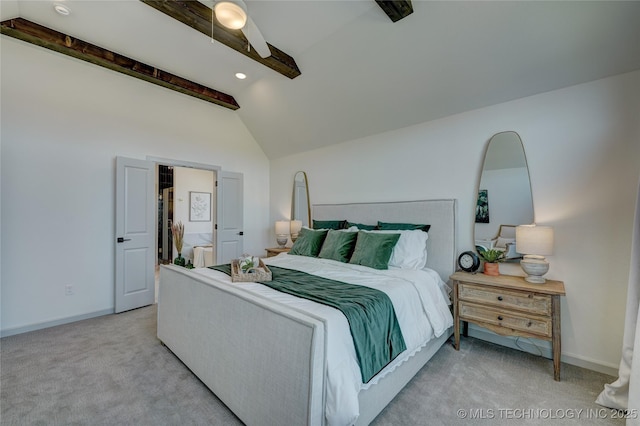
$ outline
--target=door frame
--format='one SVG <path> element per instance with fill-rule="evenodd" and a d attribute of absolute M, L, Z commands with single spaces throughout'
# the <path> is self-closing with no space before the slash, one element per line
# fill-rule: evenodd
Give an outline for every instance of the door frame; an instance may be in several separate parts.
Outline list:
<path fill-rule="evenodd" d="M 156 170 L 155 184 L 158 185 L 157 166 L 162 165 L 177 167 L 182 167 L 213 171 L 215 174 L 215 178 L 217 181 L 222 170 L 221 166 L 173 159 L 151 156 L 146 156 L 146 161 L 154 162 Z M 153 248 L 156 248 L 156 252 L 154 265 L 158 265 L 157 247 L 158 241 L 158 237 L 157 220 L 156 222 L 155 243 Z M 154 191 L 155 196 L 155 211 L 158 212 L 157 185 Z M 216 205 L 219 205 L 219 195 L 217 190 L 216 193 Z M 215 229 L 215 224 L 219 222 L 217 217 L 212 221 Z M 217 246 L 215 249 L 217 254 L 218 249 Z M 211 232 L 215 232 L 213 228 Z"/>

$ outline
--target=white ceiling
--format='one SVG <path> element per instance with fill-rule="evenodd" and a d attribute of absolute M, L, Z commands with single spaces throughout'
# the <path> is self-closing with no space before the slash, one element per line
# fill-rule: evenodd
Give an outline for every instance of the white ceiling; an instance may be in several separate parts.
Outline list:
<path fill-rule="evenodd" d="M 323 1 L 300 0 L 278 1 L 267 0 L 247 1 L 249 12 L 268 42 L 294 57 L 303 75 L 291 80 L 217 42 L 137 0 L 62 0 L 73 12 L 66 18 L 53 12 L 53 1 L 1 0 L 1 20 L 19 16 L 235 96 L 241 108 L 236 112 L 271 159 L 391 130 L 514 99 L 612 75 L 640 69 L 640 1 L 613 2 L 577 1 L 413 1 L 414 14 L 394 24 L 373 0 Z M 233 76 L 239 70 L 249 75 L 243 82 Z"/>

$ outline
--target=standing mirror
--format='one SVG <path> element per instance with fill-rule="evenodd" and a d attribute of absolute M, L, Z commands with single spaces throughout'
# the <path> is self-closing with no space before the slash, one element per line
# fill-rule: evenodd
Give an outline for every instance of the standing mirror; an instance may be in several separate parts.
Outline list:
<path fill-rule="evenodd" d="M 515 226 L 534 223 L 534 212 L 530 179 L 527 162 L 522 142 L 518 134 L 511 131 L 497 133 L 491 138 L 486 149 L 482 171 L 479 181 L 474 234 L 476 249 L 496 249 L 505 250 L 506 260 L 515 260 L 523 257 L 515 251 Z"/>
<path fill-rule="evenodd" d="M 310 201 L 309 196 L 308 183 L 307 174 L 303 171 L 297 171 L 294 177 L 291 210 L 291 220 L 300 220 L 302 226 L 310 227 L 311 219 Z"/>

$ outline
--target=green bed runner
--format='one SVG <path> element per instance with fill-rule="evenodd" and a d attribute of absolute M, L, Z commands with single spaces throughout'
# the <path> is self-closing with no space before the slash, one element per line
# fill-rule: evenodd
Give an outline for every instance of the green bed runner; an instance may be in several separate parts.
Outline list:
<path fill-rule="evenodd" d="M 347 317 L 361 372 L 362 380 L 365 384 L 406 348 L 391 300 L 384 292 L 371 288 L 328 279 L 303 272 L 269 265 L 272 272 L 272 281 L 260 283 L 276 290 L 339 309 Z M 230 264 L 212 266 L 208 267 L 231 276 Z"/>

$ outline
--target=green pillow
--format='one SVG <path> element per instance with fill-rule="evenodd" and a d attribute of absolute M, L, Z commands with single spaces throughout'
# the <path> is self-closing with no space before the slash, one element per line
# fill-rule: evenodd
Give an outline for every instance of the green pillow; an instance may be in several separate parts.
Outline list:
<path fill-rule="evenodd" d="M 392 223 L 382 222 L 378 221 L 378 230 L 421 230 L 425 232 L 429 231 L 431 225 L 418 224 L 402 223 Z"/>
<path fill-rule="evenodd" d="M 313 230 L 306 228 L 302 228 L 298 237 L 291 248 L 288 254 L 317 257 L 320 251 L 327 234 L 328 230 Z"/>
<path fill-rule="evenodd" d="M 330 259 L 345 263 L 348 262 L 354 249 L 358 232 L 349 232 L 337 230 L 329 230 L 318 257 L 323 258 Z"/>
<path fill-rule="evenodd" d="M 368 225 L 359 223 L 347 222 L 345 228 L 351 228 L 349 227 L 355 226 L 360 230 L 375 230 L 377 229 L 377 225 Z"/>
<path fill-rule="evenodd" d="M 366 266 L 376 269 L 388 269 L 388 264 L 393 250 L 401 234 L 391 233 L 374 233 L 363 231 L 359 231 L 357 237 L 356 245 L 353 253 L 348 263 Z"/>
<path fill-rule="evenodd" d="M 313 229 L 332 229 L 336 230 L 345 228 L 346 220 L 323 220 L 325 221 L 317 220 L 313 220 Z"/>

